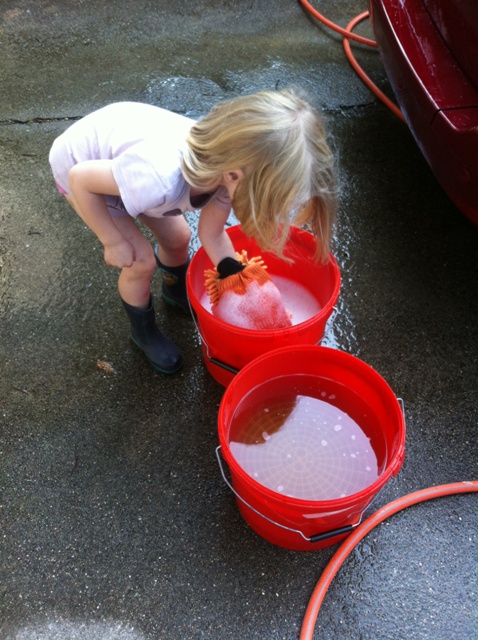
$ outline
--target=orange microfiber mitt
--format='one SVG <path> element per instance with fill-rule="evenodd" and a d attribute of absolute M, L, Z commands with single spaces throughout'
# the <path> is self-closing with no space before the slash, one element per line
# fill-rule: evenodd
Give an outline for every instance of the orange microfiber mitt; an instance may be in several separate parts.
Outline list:
<path fill-rule="evenodd" d="M 205 271 L 205 286 L 211 302 L 211 311 L 215 316 L 231 325 L 253 330 L 273 330 L 291 326 L 291 319 L 285 308 L 279 291 L 272 281 L 260 256 L 248 259 L 247 252 L 243 250 L 242 254 L 236 254 L 242 270 L 222 278 L 216 268 Z"/>

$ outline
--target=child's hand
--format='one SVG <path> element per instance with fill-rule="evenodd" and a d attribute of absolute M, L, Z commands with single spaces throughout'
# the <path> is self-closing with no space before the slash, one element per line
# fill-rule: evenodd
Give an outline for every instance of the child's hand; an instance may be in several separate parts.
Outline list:
<path fill-rule="evenodd" d="M 118 268 L 131 267 L 136 257 L 134 246 L 127 240 L 124 239 L 116 244 L 110 244 L 104 245 L 104 259 L 107 265 Z"/>
<path fill-rule="evenodd" d="M 272 281 L 266 270 L 264 263 L 259 256 L 248 259 L 246 251 L 241 254 L 236 254 L 239 259 L 226 258 L 220 261 L 216 269 L 205 270 L 205 286 L 211 302 L 211 313 L 228 324 L 248 329 L 257 330 L 273 330 L 292 326 L 291 319 L 285 308 L 279 291 Z"/>

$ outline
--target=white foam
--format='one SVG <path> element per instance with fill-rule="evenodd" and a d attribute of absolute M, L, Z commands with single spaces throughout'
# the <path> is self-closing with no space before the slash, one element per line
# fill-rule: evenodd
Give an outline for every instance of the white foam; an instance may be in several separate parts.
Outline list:
<path fill-rule="evenodd" d="M 300 283 L 284 277 L 270 274 L 273 282 L 279 291 L 285 308 L 290 315 L 291 325 L 296 325 L 306 321 L 318 314 L 321 309 L 320 303 L 308 289 Z M 205 291 L 200 300 L 201 305 L 208 311 L 211 312 L 211 306 L 209 298 Z M 234 322 L 231 323 L 230 320 L 222 319 L 230 324 L 236 324 L 238 311 L 234 309 L 233 318 Z"/>
<path fill-rule="evenodd" d="M 271 274 L 271 279 L 280 291 L 285 308 L 291 315 L 291 321 L 293 325 L 299 324 L 313 317 L 319 313 L 321 309 L 320 303 L 305 286 L 297 282 L 284 277 Z"/>
<path fill-rule="evenodd" d="M 231 291 L 227 291 L 223 293 L 217 306 L 214 311 L 215 315 L 223 321 L 229 324 L 247 329 L 265 329 L 282 328 L 291 324 L 290 318 L 285 310 L 280 292 L 273 282 L 269 281 L 262 285 L 253 281 L 247 287 L 245 295 L 238 295 Z"/>

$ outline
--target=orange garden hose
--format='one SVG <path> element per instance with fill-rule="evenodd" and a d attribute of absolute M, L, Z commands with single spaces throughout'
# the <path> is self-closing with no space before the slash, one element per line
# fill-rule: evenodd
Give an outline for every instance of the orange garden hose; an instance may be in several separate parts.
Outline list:
<path fill-rule="evenodd" d="M 305 613 L 300 636 L 300 640 L 312 640 L 313 636 L 315 623 L 322 603 L 328 588 L 333 579 L 348 556 L 362 539 L 377 525 L 392 515 L 410 506 L 435 498 L 463 493 L 478 492 L 478 481 L 468 481 L 441 485 L 421 490 L 404 496 L 384 506 L 367 519 L 346 538 L 329 562 L 321 576 L 314 590 Z"/>
<path fill-rule="evenodd" d="M 372 47 L 376 48 L 378 44 L 373 40 L 352 33 L 355 26 L 369 17 L 369 12 L 366 11 L 354 17 L 345 29 L 332 22 L 320 13 L 306 0 L 299 0 L 304 8 L 319 21 L 331 29 L 342 35 L 343 39 L 343 45 L 346 56 L 355 71 L 362 81 L 374 94 L 380 100 L 401 120 L 405 123 L 405 119 L 401 111 L 373 82 L 360 66 L 357 61 L 352 52 L 350 44 L 350 40 Z"/>
<path fill-rule="evenodd" d="M 375 41 L 352 33 L 349 31 L 348 26 L 346 29 L 342 28 L 328 19 L 320 13 L 306 0 L 299 0 L 305 9 L 319 21 L 326 26 L 340 34 L 345 38 L 352 39 L 360 43 L 373 47 L 377 46 Z M 365 17 L 368 17 L 368 12 L 365 12 Z"/>

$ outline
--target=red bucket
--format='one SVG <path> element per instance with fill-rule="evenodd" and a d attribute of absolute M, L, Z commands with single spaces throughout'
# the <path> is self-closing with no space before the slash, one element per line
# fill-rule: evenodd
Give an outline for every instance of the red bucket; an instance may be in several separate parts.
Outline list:
<path fill-rule="evenodd" d="M 272 351 L 256 359 L 241 370 L 228 386 L 221 401 L 218 418 L 219 443 L 217 454 L 223 477 L 236 496 L 238 506 L 244 518 L 254 531 L 268 541 L 281 547 L 301 551 L 316 550 L 339 542 L 360 523 L 364 512 L 378 492 L 392 476 L 396 475 L 402 466 L 405 450 L 405 423 L 403 409 L 386 381 L 370 366 L 350 354 L 326 347 L 301 345 L 286 347 Z M 376 452 L 381 461 L 370 484 L 364 483 L 359 491 L 331 499 L 301 499 L 273 490 L 254 478 L 250 470 L 246 471 L 232 451 L 231 432 L 236 417 L 252 393 L 258 398 L 266 384 L 269 389 L 276 384 L 288 389 L 293 380 L 311 379 L 336 390 L 333 410 L 337 413 L 338 408 L 351 416 L 361 427 L 364 420 L 376 430 L 374 438 L 381 450 Z M 315 459 L 313 455 L 310 480 L 326 484 L 327 458 Z M 309 458 L 313 450 L 306 441 L 314 428 L 308 420 L 303 444 Z M 274 461 L 274 473 L 291 474 L 283 462 Z M 220 450 L 229 468 L 233 484 L 227 480 L 221 461 Z M 350 457 L 344 464 L 344 474 L 352 474 Z M 356 486 L 356 477 L 346 480 Z M 343 481 L 335 475 L 335 484 Z M 301 471 L 305 462 L 299 461 Z"/>
<path fill-rule="evenodd" d="M 326 265 L 318 263 L 314 260 L 315 240 L 311 234 L 293 226 L 286 246 L 284 255 L 293 262 L 284 261 L 272 254 L 262 251 L 255 241 L 245 235 L 238 224 L 226 230 L 237 252 L 247 250 L 249 257 L 261 255 L 271 276 L 280 276 L 305 287 L 319 303 L 320 310 L 317 314 L 301 323 L 282 329 L 271 331 L 256 331 L 233 326 L 215 317 L 202 303 L 205 294 L 204 271 L 213 266 L 204 249 L 200 248 L 191 260 L 186 279 L 189 301 L 194 313 L 201 338 L 203 354 L 207 369 L 220 385 L 227 386 L 238 371 L 251 361 L 269 351 L 290 345 L 303 344 L 316 345 L 323 337 L 326 323 L 332 312 L 338 297 L 340 288 L 340 271 L 333 256 Z"/>

